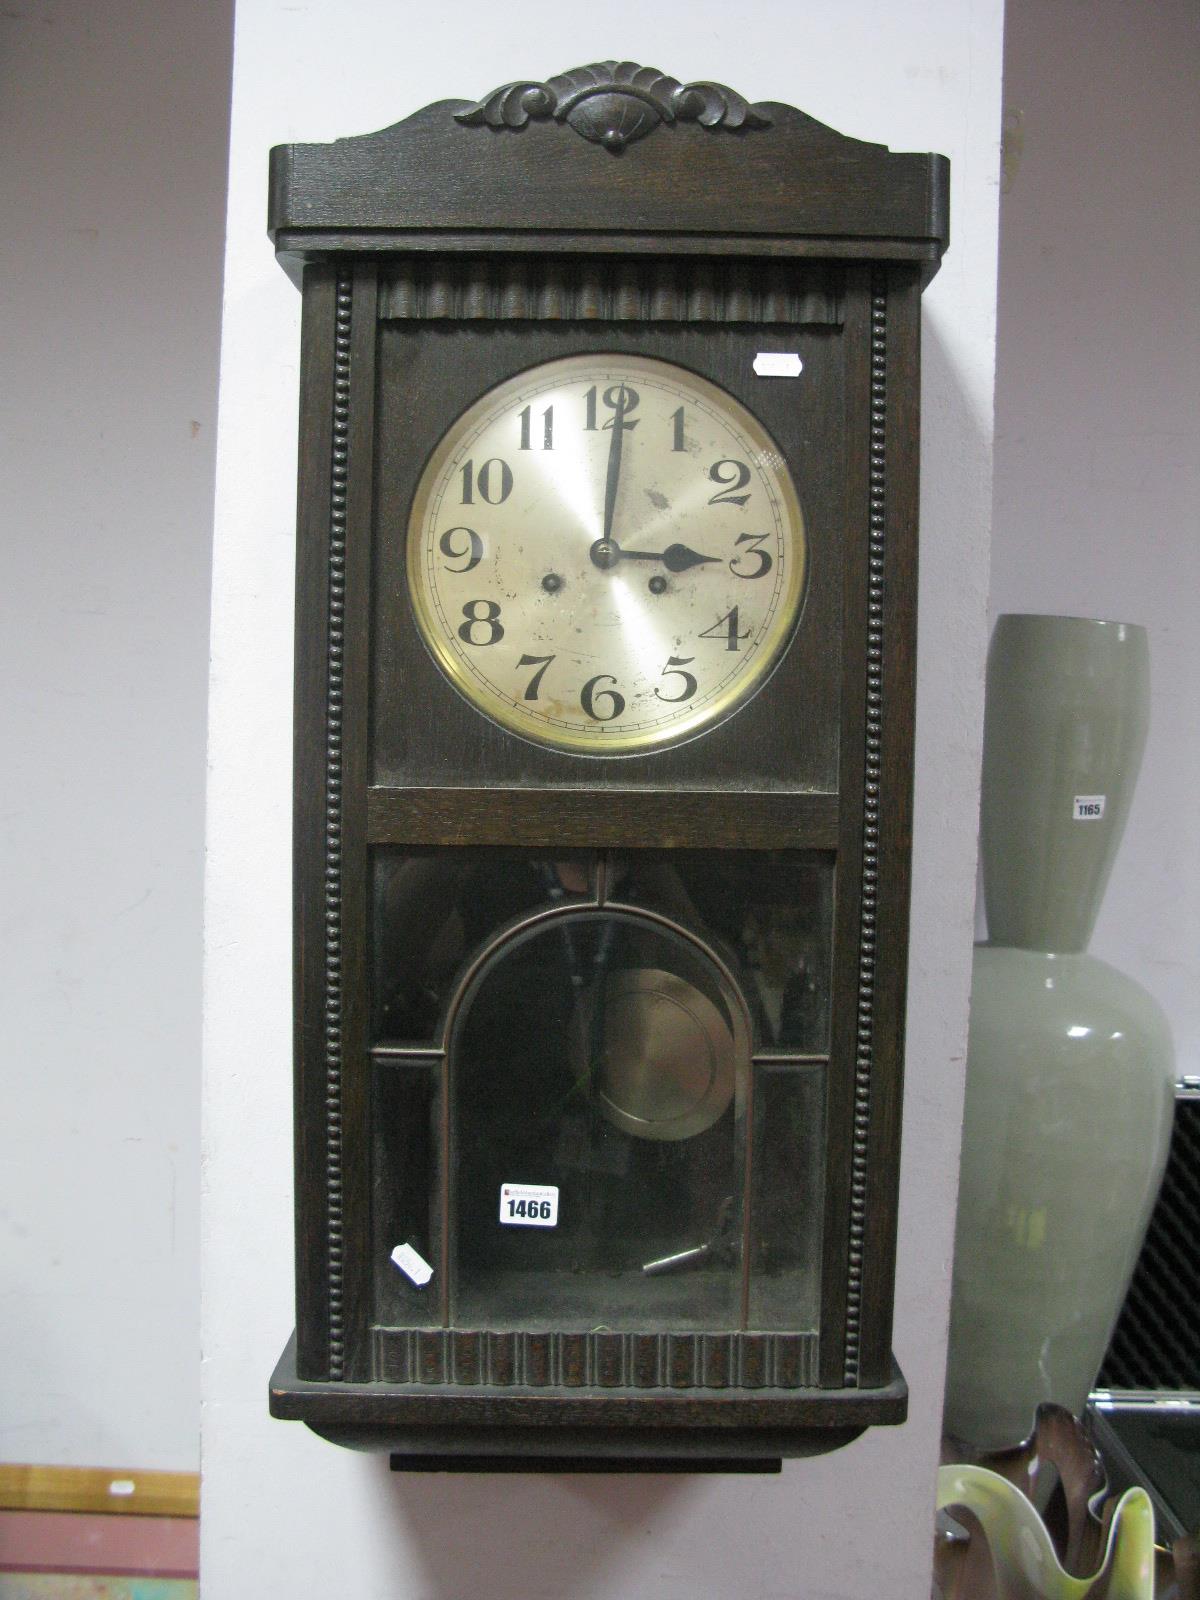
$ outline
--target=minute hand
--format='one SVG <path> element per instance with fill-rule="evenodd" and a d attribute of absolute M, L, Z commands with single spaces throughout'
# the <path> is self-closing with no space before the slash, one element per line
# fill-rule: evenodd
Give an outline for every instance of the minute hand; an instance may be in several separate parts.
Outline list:
<path fill-rule="evenodd" d="M 661 561 L 671 573 L 680 573 L 700 564 L 719 562 L 722 558 L 701 554 L 680 543 L 673 543 L 661 552 L 620 549 L 620 560 L 644 560 Z"/>
<path fill-rule="evenodd" d="M 635 423 L 625 423 L 623 406 L 617 409 L 610 423 L 611 433 L 607 466 L 603 520 L 603 541 L 611 542 L 615 509 L 621 466 L 623 433 L 626 427 L 633 427 Z M 624 386 L 619 397 L 624 399 Z"/>

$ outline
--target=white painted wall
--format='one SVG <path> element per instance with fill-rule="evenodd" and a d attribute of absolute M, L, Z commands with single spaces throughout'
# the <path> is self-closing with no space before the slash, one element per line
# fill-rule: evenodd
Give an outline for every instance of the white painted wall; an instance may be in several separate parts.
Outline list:
<path fill-rule="evenodd" d="M 1152 678 L 1151 726 L 1138 789 L 1091 949 L 1145 985 L 1164 1006 L 1174 1032 L 1180 1071 L 1200 1073 L 1200 716 L 1197 686 L 1200 682 L 1200 295 L 1200 11 L 1193 0 L 1157 0 L 1150 7 L 1119 0 L 1021 0 L 1009 10 L 1005 89 L 1009 177 L 1002 210 L 992 611 L 1031 611 L 1107 617 L 1145 624 L 1149 628 Z"/>
<path fill-rule="evenodd" d="M 597 12 L 542 0 L 515 0 L 500 13 L 473 0 L 442 10 L 377 0 L 241 0 L 237 22 L 214 570 L 205 1001 L 204 1587 L 207 1597 L 348 1594 L 359 1600 L 588 1600 L 727 1600 L 734 1595 L 856 1600 L 927 1595 L 969 972 L 990 500 L 1001 9 L 999 0 L 844 0 L 801 3 L 613 0 Z M 719 76 L 754 98 L 789 100 L 844 131 L 901 149 L 945 151 L 954 161 L 953 250 L 927 298 L 919 770 L 910 1027 L 896 1347 L 912 1388 L 912 1419 L 903 1430 L 877 1430 L 834 1457 L 787 1466 L 781 1479 L 391 1478 L 385 1459 L 351 1455 L 266 1416 L 266 1380 L 292 1323 L 289 1012 L 290 657 L 299 296 L 274 264 L 263 231 L 268 146 L 373 130 L 436 98 L 481 93 L 510 78 L 551 73 L 616 49 L 686 78 Z"/>
<path fill-rule="evenodd" d="M 211 509 L 231 7 L 215 0 L 15 0 L 0 17 L 0 466 L 4 563 L 0 580 L 0 743 L 5 755 L 0 831 L 3 1130 L 0 1140 L 0 1459 L 194 1469 L 198 1455 L 198 1135 L 205 704 Z"/>

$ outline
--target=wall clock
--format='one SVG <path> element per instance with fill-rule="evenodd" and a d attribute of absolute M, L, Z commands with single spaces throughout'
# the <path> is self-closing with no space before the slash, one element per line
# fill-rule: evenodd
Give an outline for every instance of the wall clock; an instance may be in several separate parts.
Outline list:
<path fill-rule="evenodd" d="M 646 750 L 698 730 L 737 705 L 770 672 L 796 623 L 804 575 L 803 518 L 783 455 L 751 413 L 714 384 L 662 360 L 603 354 L 565 357 L 521 372 L 475 402 L 440 442 L 419 483 L 410 525 L 408 583 L 419 628 L 446 674 L 473 704 L 511 730 L 554 747 L 595 753 Z"/>
<path fill-rule="evenodd" d="M 920 293 L 946 248 L 947 163 L 845 138 L 794 109 L 609 61 L 427 109 L 376 135 L 272 152 L 271 237 L 304 302 L 297 587 L 295 885 L 297 1328 L 271 1383 L 272 1412 L 410 1467 L 765 1467 L 904 1419 L 907 1390 L 890 1352 L 906 950 L 912 737 Z"/>

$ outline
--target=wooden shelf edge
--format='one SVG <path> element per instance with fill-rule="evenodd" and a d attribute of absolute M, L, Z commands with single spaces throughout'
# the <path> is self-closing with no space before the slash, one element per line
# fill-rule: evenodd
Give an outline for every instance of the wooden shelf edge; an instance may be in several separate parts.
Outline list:
<path fill-rule="evenodd" d="M 190 1518 L 199 1517 L 199 1473 L 127 1468 L 88 1468 L 32 1464 L 0 1464 L 0 1511 L 54 1511 Z"/>

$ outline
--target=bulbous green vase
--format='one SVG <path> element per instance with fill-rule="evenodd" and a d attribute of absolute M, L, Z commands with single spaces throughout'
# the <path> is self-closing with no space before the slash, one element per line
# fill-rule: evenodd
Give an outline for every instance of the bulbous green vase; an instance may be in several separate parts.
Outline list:
<path fill-rule="evenodd" d="M 1030 1433 L 1037 1404 L 1051 1400 L 1080 1415 L 1107 1348 L 1139 1251 L 1165 1165 L 1173 1111 L 1174 1052 L 1163 1011 L 1138 983 L 1085 952 L 1123 830 L 1144 745 L 1148 716 L 1148 657 L 1145 630 L 1131 625 L 1074 618 L 1010 615 L 999 618 L 989 656 L 980 837 L 989 940 L 975 952 L 944 1428 L 973 1451 L 1015 1446 Z"/>

